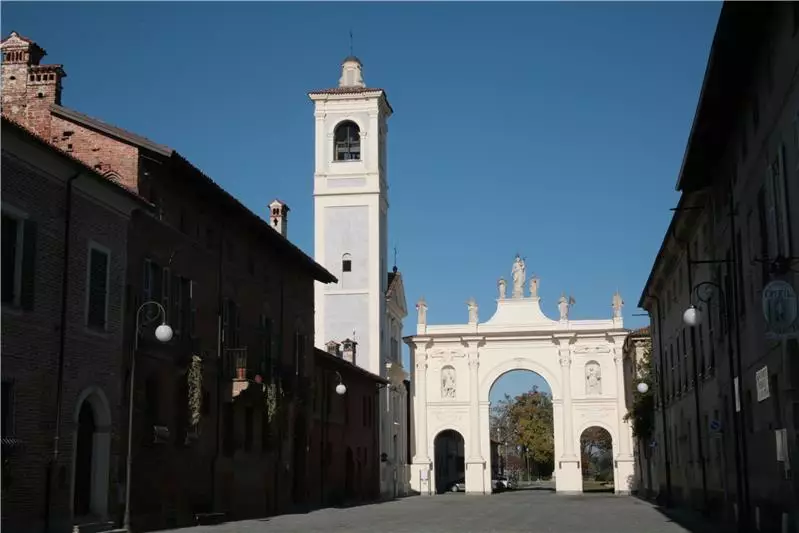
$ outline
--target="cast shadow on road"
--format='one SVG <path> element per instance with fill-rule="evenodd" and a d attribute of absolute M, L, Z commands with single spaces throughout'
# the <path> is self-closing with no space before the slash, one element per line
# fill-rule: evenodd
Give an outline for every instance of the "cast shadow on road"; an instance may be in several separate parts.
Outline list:
<path fill-rule="evenodd" d="M 262 522 L 267 522 L 275 518 L 296 515 L 302 515 L 326 509 L 347 509 L 359 507 L 378 505 L 399 501 L 408 497 L 417 496 L 414 494 L 408 496 L 398 497 L 391 499 L 385 499 L 365 500 L 345 502 L 333 503 L 318 505 L 298 506 L 287 512 L 279 515 L 260 518 L 254 520 Z"/>

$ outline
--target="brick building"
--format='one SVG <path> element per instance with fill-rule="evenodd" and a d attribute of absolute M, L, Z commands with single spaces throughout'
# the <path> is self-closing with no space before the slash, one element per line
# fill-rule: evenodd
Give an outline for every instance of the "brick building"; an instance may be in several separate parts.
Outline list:
<path fill-rule="evenodd" d="M 113 505 L 108 488 L 118 480 L 117 461 L 120 455 L 120 387 L 124 333 L 124 300 L 128 231 L 132 214 L 151 207 L 146 201 L 3 117 L 2 124 L 2 395 L 3 480 L 2 495 L 2 529 L 11 532 L 41 531 L 47 519 L 54 528 L 69 529 L 72 514 L 85 522 L 106 516 Z M 46 506 L 48 472 L 52 481 L 51 502 Z M 47 506 L 53 511 L 48 517 L 43 511 Z"/>
<path fill-rule="evenodd" d="M 694 120 L 677 185 L 681 196 L 639 302 L 652 316 L 652 359 L 658 378 L 656 425 L 656 450 L 651 459 L 661 498 L 674 504 L 701 508 L 733 521 L 739 518 L 745 531 L 798 531 L 799 476 L 794 472 L 799 461 L 799 327 L 795 299 L 777 299 L 779 317 L 785 324 L 778 330 L 765 319 L 774 295 L 788 296 L 799 288 L 798 265 L 799 247 L 799 139 L 799 3 L 765 3 L 727 2 L 723 3 Z M 699 318 L 688 328 L 684 314 L 691 304 L 697 309 Z M 776 280 L 783 286 L 779 291 L 764 290 Z"/>
<path fill-rule="evenodd" d="M 160 302 L 174 331 L 173 340 L 163 345 L 154 340 L 153 323 L 142 327 L 136 361 L 133 432 L 132 525 L 138 530 L 190 524 L 198 513 L 225 512 L 231 519 L 276 514 L 307 503 L 308 483 L 313 484 L 303 453 L 313 426 L 307 392 L 313 376 L 314 281 L 329 283 L 336 279 L 285 238 L 288 207 L 279 202 L 270 205 L 270 223 L 259 218 L 173 149 L 60 105 L 62 67 L 39 65 L 44 49 L 13 32 L 2 44 L 3 114 L 14 118 L 111 180 L 148 199 L 155 206 L 156 216 L 133 215 L 127 245 L 124 354 L 131 354 L 137 314 L 145 323 L 158 308 L 153 303 L 141 310 L 143 302 Z M 270 402 L 253 403 L 251 412 L 239 396 L 256 374 L 270 384 L 269 391 L 279 391 Z M 128 405 L 130 355 L 126 355 L 118 372 L 118 406 Z M 118 484 L 109 486 L 110 501 L 124 502 L 124 452 L 116 465 Z M 121 521 L 122 504 L 109 509 L 109 517 Z M 259 434 L 262 446 L 252 445 Z"/>
<path fill-rule="evenodd" d="M 312 480 L 311 501 L 317 505 L 348 504 L 373 500 L 380 496 L 380 465 L 378 395 L 389 382 L 365 370 L 343 357 L 341 351 L 330 353 L 316 349 L 312 407 L 313 427 L 308 460 L 316 477 Z M 342 383 L 346 388 L 345 394 L 339 394 L 335 387 Z M 351 342 L 351 350 L 354 351 L 356 344 Z"/>

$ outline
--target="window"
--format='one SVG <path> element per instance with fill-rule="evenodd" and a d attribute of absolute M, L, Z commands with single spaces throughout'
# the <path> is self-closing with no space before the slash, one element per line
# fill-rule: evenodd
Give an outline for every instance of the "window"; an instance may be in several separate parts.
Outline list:
<path fill-rule="evenodd" d="M 272 322 L 266 315 L 262 314 L 261 317 L 261 354 L 259 364 L 259 371 L 262 376 L 266 377 L 271 375 L 270 368 L 271 368 L 272 350 Z"/>
<path fill-rule="evenodd" d="M 26 310 L 33 310 L 34 296 L 35 265 L 36 245 L 36 223 L 25 219 L 23 213 L 16 213 L 10 208 L 3 205 L 2 221 L 2 303 L 21 307 Z"/>
<path fill-rule="evenodd" d="M 13 429 L 13 383 L 10 381 L 2 381 L 2 398 L 0 398 L 0 407 L 2 410 L 2 437 L 4 438 L 13 436 L 14 432 Z"/>
<path fill-rule="evenodd" d="M 165 315 L 164 319 L 168 323 L 172 322 L 170 299 L 171 291 L 171 283 L 172 279 L 170 273 L 170 269 L 166 267 L 162 269 L 161 301 Z"/>
<path fill-rule="evenodd" d="M 351 272 L 352 270 L 352 265 L 351 256 L 349 253 L 345 253 L 342 257 L 342 272 Z"/>
<path fill-rule="evenodd" d="M 86 323 L 88 327 L 105 330 L 107 326 L 107 319 L 109 288 L 110 266 L 110 254 L 108 250 L 94 243 L 90 243 L 87 276 L 87 286 Z"/>
<path fill-rule="evenodd" d="M 173 274 L 171 283 L 172 289 L 172 315 L 170 319 L 170 325 L 172 328 L 176 338 L 180 338 L 183 327 L 183 316 L 184 308 L 183 304 L 184 292 L 184 284 L 188 284 L 188 280 Z"/>
<path fill-rule="evenodd" d="M 334 161 L 340 161 L 361 160 L 360 134 L 359 128 L 353 121 L 345 121 L 336 126 L 334 134 Z"/>
<path fill-rule="evenodd" d="M 228 348 L 238 348 L 239 332 L 240 319 L 238 309 L 236 303 L 229 299 L 225 299 L 223 307 L 223 341 L 227 349 Z"/>
<path fill-rule="evenodd" d="M 189 319 L 189 334 L 191 338 L 196 338 L 197 328 L 197 304 L 198 300 L 197 285 L 197 281 L 189 281 L 188 294 L 190 310 Z"/>
<path fill-rule="evenodd" d="M 142 288 L 142 303 L 153 300 L 160 301 L 163 278 L 162 280 L 162 270 L 160 266 L 152 260 L 146 259 L 144 264 Z"/>

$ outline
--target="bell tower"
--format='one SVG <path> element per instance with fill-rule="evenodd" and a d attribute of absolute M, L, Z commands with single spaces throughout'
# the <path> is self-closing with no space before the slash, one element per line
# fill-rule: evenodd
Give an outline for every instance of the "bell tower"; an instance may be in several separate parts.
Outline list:
<path fill-rule="evenodd" d="M 342 63 L 338 86 L 309 92 L 309 97 L 314 103 L 315 131 L 314 216 L 315 222 L 314 245 L 314 259 L 335 274 L 339 281 L 336 285 L 317 284 L 315 291 L 316 346 L 322 348 L 330 341 L 343 342 L 346 338 L 357 342 L 360 349 L 356 364 L 375 374 L 384 375 L 387 345 L 385 293 L 387 289 L 387 214 L 388 210 L 386 160 L 387 119 L 393 114 L 384 89 L 366 87 L 361 60 L 350 55 Z"/>

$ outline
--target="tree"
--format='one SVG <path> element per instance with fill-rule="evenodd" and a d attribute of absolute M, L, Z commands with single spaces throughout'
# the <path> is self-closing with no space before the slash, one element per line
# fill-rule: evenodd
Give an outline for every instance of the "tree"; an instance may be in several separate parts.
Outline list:
<path fill-rule="evenodd" d="M 517 396 L 509 405 L 507 416 L 514 431 L 516 443 L 524 448 L 526 457 L 532 462 L 532 466 L 539 475 L 550 475 L 554 467 L 554 432 L 552 400 L 550 396 L 535 388 L 531 391 Z"/>
<path fill-rule="evenodd" d="M 655 381 L 651 361 L 651 343 L 647 343 L 641 358 L 637 363 L 635 384 L 636 388 L 633 393 L 633 406 L 625 416 L 623 420 L 631 422 L 633 436 L 647 443 L 651 439 L 654 432 L 655 400 Z M 638 392 L 637 387 L 638 383 L 646 383 L 648 391 L 644 393 Z"/>

